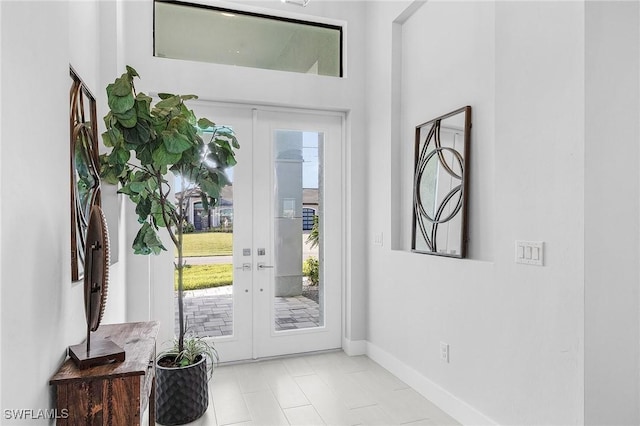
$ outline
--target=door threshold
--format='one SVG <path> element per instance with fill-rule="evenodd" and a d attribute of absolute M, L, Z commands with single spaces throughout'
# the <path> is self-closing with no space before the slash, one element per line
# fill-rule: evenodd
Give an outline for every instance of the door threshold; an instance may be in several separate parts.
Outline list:
<path fill-rule="evenodd" d="M 315 355 L 332 353 L 344 351 L 342 348 L 334 348 L 336 349 L 331 349 L 316 351 L 296 353 L 273 356 L 253 359 L 239 360 L 235 361 L 219 362 L 217 366 L 229 366 L 245 364 L 257 363 L 266 361 L 286 359 L 295 357 Z"/>

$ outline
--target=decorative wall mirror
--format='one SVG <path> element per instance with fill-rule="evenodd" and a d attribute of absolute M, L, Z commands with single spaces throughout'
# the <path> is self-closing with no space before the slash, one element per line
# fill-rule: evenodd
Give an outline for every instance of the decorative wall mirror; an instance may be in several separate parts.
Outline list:
<path fill-rule="evenodd" d="M 471 122 L 471 107 L 467 106 L 429 121 L 416 127 L 415 136 L 415 159 L 413 199 L 412 252 L 462 258 L 466 256 L 466 207 L 467 201 L 469 146 Z"/>
<path fill-rule="evenodd" d="M 100 189 L 99 164 L 97 138 L 97 121 L 96 102 L 95 98 L 82 81 L 75 71 L 70 66 L 70 74 L 72 81 L 70 93 L 70 170 L 71 180 L 70 184 L 71 194 L 71 246 L 72 280 L 77 281 L 83 279 L 84 269 L 84 259 L 86 236 L 91 209 L 93 205 L 100 205 Z"/>

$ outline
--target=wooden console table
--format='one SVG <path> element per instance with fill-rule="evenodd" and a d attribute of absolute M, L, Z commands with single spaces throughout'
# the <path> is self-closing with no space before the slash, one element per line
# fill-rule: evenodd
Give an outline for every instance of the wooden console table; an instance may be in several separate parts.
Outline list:
<path fill-rule="evenodd" d="M 57 413 L 67 413 L 68 418 L 58 418 L 57 425 L 120 426 L 140 425 L 142 414 L 149 405 L 149 425 L 155 425 L 155 365 L 156 339 L 158 332 L 159 322 L 146 322 L 103 325 L 90 337 L 92 342 L 108 338 L 125 350 L 125 361 L 98 366 L 82 370 L 78 369 L 71 359 L 67 360 L 49 382 L 57 388 Z"/>

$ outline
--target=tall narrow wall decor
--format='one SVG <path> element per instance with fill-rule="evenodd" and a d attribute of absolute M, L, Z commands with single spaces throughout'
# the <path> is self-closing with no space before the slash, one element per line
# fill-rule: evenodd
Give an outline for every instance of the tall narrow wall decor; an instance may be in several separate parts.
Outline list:
<path fill-rule="evenodd" d="M 412 251 L 420 253 L 462 258 L 466 256 L 466 229 L 469 147 L 471 123 L 471 107 L 467 106 L 417 126 L 415 130 L 415 159 L 413 197 Z"/>
<path fill-rule="evenodd" d="M 95 98 L 72 67 L 70 67 L 70 74 L 72 81 L 70 93 L 70 187 L 71 219 L 71 252 L 72 280 L 77 281 L 83 279 L 84 269 L 84 257 L 87 228 L 92 205 L 101 205 L 97 133 L 97 121 L 96 102 Z"/>

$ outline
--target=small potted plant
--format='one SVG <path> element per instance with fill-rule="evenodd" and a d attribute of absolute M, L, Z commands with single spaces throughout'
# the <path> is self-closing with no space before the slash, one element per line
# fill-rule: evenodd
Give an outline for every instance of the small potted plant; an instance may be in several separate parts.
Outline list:
<path fill-rule="evenodd" d="M 231 128 L 217 126 L 208 118 L 199 118 L 185 105 L 185 101 L 198 98 L 194 95 L 159 94 L 160 101 L 152 105 L 152 98 L 135 90 L 134 78 L 139 76 L 134 68 L 127 66 L 124 74 L 107 86 L 109 112 L 104 118 L 106 129 L 102 136 L 103 143 L 111 151 L 100 156 L 101 177 L 107 182 L 122 185 L 118 192 L 127 195 L 135 205 L 141 227 L 133 242 L 133 249 L 136 254 L 157 254 L 166 249 L 156 232 L 162 228 L 166 229 L 177 253 L 176 267 L 178 274 L 177 284 L 179 332 L 173 348 L 160 354 L 157 365 L 156 414 L 157 422 L 163 424 L 183 424 L 193 421 L 203 415 L 208 406 L 208 383 L 217 355 L 212 345 L 203 339 L 186 333 L 183 300 L 183 235 L 188 213 L 188 200 L 195 191 L 199 191 L 204 210 L 214 207 L 218 201 L 220 192 L 229 182 L 224 170 L 236 164 L 235 151 L 240 146 Z M 181 178 L 182 188 L 177 192 L 175 203 L 170 199 L 171 185 L 167 178 L 169 171 Z M 207 137 L 203 139 L 205 129 Z"/>

